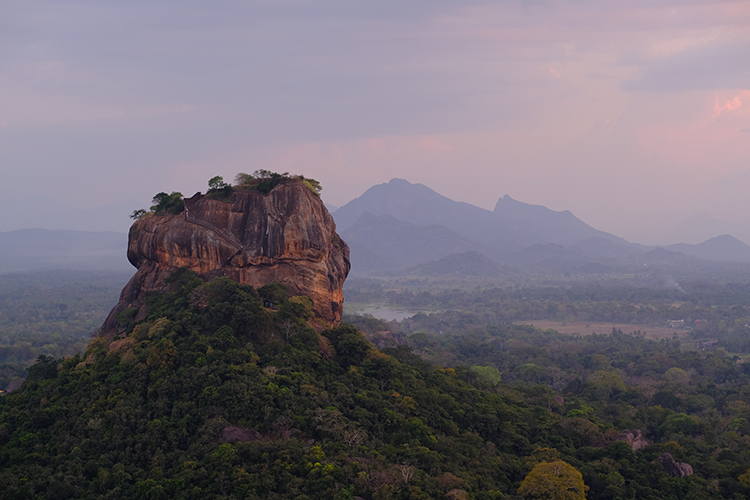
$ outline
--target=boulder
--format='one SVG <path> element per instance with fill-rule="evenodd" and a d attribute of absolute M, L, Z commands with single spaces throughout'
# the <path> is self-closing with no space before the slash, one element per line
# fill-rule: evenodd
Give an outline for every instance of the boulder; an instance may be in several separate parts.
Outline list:
<path fill-rule="evenodd" d="M 148 294 L 166 288 L 165 279 L 178 268 L 188 268 L 208 280 L 223 275 L 243 284 L 259 287 L 272 282 L 285 283 L 292 295 L 306 295 L 311 299 L 317 326 L 323 328 L 338 325 L 341 319 L 343 302 L 342 285 L 350 269 L 348 245 L 337 236 L 335 223 L 319 196 L 306 187 L 302 180 L 279 184 L 267 194 L 254 190 L 235 190 L 229 200 L 212 199 L 199 193 L 184 201 L 184 211 L 176 215 L 148 215 L 136 221 L 130 228 L 127 258 L 138 270 L 121 293 L 120 299 L 102 326 L 102 336 L 121 328 L 116 319 L 120 312 L 129 308 L 138 308 L 136 320 L 145 319 L 147 312 L 144 300 Z"/>
<path fill-rule="evenodd" d="M 666 473 L 671 477 L 680 478 L 689 476 L 693 474 L 693 470 L 692 466 L 686 463 L 680 463 L 676 462 L 670 453 L 663 453 L 658 459 L 662 465 Z"/>
<path fill-rule="evenodd" d="M 618 435 L 613 438 L 614 441 L 623 441 L 629 444 L 634 452 L 635 451 L 644 448 L 648 445 L 648 442 L 643 438 L 640 430 L 630 430 L 622 433 Z"/>

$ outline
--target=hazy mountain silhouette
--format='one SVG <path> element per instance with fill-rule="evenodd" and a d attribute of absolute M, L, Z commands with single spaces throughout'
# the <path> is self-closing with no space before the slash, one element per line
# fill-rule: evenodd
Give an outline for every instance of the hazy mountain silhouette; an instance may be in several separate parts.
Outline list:
<path fill-rule="evenodd" d="M 669 245 L 665 247 L 668 250 L 703 259 L 727 262 L 750 262 L 750 246 L 735 238 L 729 235 L 721 235 L 707 240 L 699 244 L 693 245 L 685 243 Z"/>
<path fill-rule="evenodd" d="M 477 247 L 469 242 L 465 238 L 441 225 L 418 226 L 397 219 L 389 215 L 375 215 L 369 212 L 364 212 L 352 227 L 340 234 L 350 247 L 352 258 L 352 274 L 356 274 L 377 271 L 397 271 L 418 263 L 436 260 L 451 254 L 473 250 Z"/>
<path fill-rule="evenodd" d="M 567 211 L 557 212 L 542 206 L 519 202 L 506 195 L 498 200 L 494 212 L 467 203 L 454 201 L 421 184 L 413 184 L 402 179 L 393 179 L 389 182 L 373 186 L 361 196 L 343 206 L 333 213 L 339 231 L 352 248 L 352 262 L 355 272 L 391 271 L 406 264 L 414 265 L 469 250 L 478 250 L 496 262 L 517 265 L 533 264 L 536 268 L 542 260 L 565 263 L 565 268 L 602 258 L 619 259 L 640 253 L 626 240 L 591 227 Z M 542 245 L 552 243 L 572 248 L 553 250 L 559 255 L 536 258 L 518 252 L 533 245 Z M 451 231 L 451 235 L 418 230 L 430 226 L 440 226 Z M 362 217 L 366 213 L 390 218 Z"/>
<path fill-rule="evenodd" d="M 587 257 L 562 245 L 555 243 L 539 243 L 523 249 L 512 256 L 510 263 L 515 266 L 533 269 L 546 270 L 552 270 L 560 272 L 568 272 L 576 269 L 592 261 Z"/>
<path fill-rule="evenodd" d="M 573 244 L 586 239 L 597 238 L 612 243 L 617 243 L 623 245 L 631 245 L 627 240 L 594 228 L 577 218 L 569 211 L 555 211 L 543 206 L 528 204 L 512 199 L 508 194 L 498 200 L 493 213 L 508 224 L 513 226 L 518 232 L 524 236 L 524 241 L 529 244 L 542 243 L 556 243 L 566 245 Z"/>
<path fill-rule="evenodd" d="M 695 213 L 688 216 L 671 227 L 661 228 L 658 233 L 651 236 L 651 240 L 670 241 L 676 241 L 691 244 L 699 244 L 704 241 L 720 235 L 729 234 L 743 242 L 750 243 L 750 221 L 732 222 L 715 217 L 707 213 Z"/>
<path fill-rule="evenodd" d="M 518 250 L 526 246 L 523 234 L 488 210 L 467 203 L 454 201 L 421 184 L 414 184 L 402 179 L 392 179 L 389 183 L 372 186 L 361 196 L 340 207 L 333 215 L 339 231 L 345 234 L 366 211 L 376 215 L 389 215 L 401 221 L 418 226 L 441 225 L 457 233 L 475 244 L 510 250 Z"/>
<path fill-rule="evenodd" d="M 727 268 L 723 263 L 742 265 L 750 262 L 750 247 L 730 236 L 716 237 L 697 245 L 671 245 L 665 248 L 635 244 L 617 236 L 591 227 L 568 211 L 555 211 L 543 206 L 520 202 L 506 195 L 499 199 L 493 212 L 467 203 L 454 201 L 421 184 L 414 184 L 402 179 L 393 179 L 389 182 L 374 186 L 333 213 L 340 232 L 351 248 L 351 259 L 354 273 L 375 274 L 402 272 L 420 274 L 461 273 L 462 266 L 469 272 L 471 259 L 481 255 L 496 265 L 506 265 L 523 272 L 628 273 L 650 271 L 659 268 L 699 272 L 704 276 L 716 271 L 726 276 L 740 268 Z"/>
<path fill-rule="evenodd" d="M 650 249 L 649 247 L 633 243 L 623 244 L 611 238 L 595 237 L 581 239 L 568 247 L 582 254 L 593 258 L 632 262 L 636 260 L 637 256 Z"/>
<path fill-rule="evenodd" d="M 406 270 L 405 274 L 413 275 L 432 276 L 456 275 L 465 276 L 480 276 L 493 277 L 497 276 L 501 273 L 500 268 L 483 254 L 477 251 L 469 251 L 461 253 L 449 255 L 438 260 L 425 263 Z"/>
<path fill-rule="evenodd" d="M 467 203 L 454 201 L 421 184 L 414 184 L 402 179 L 393 179 L 389 182 L 373 186 L 360 196 L 340 208 L 333 214 L 339 230 L 345 231 L 352 226 L 363 213 L 368 212 L 378 215 L 390 215 L 402 221 L 419 226 L 438 224 L 454 231 L 474 243 L 497 250 L 516 251 L 531 245 L 541 243 L 556 243 L 569 245 L 585 239 L 598 238 L 614 243 L 629 246 L 629 242 L 614 235 L 592 228 L 568 211 L 557 212 L 542 206 L 519 202 L 506 195 L 498 200 L 493 212 Z"/>

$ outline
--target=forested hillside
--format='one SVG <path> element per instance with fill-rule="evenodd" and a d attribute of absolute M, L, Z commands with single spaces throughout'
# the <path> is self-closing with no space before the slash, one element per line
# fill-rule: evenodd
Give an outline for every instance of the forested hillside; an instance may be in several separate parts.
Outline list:
<path fill-rule="evenodd" d="M 0 472 L 5 498 L 367 498 L 551 498 L 562 490 L 570 498 L 610 498 L 666 499 L 699 498 L 744 498 L 748 493 L 747 408 L 743 370 L 736 370 L 717 383 L 705 383 L 689 371 L 714 357 L 674 358 L 689 376 L 687 385 L 678 373 L 664 384 L 680 401 L 662 407 L 622 381 L 620 359 L 626 364 L 648 359 L 665 366 L 675 350 L 669 342 L 645 345 L 640 337 L 614 336 L 628 349 L 641 345 L 640 359 L 618 353 L 587 357 L 575 349 L 558 349 L 572 340 L 527 328 L 528 345 L 508 343 L 516 327 L 468 335 L 474 351 L 458 344 L 464 363 L 450 367 L 427 363 L 405 345 L 376 351 L 354 327 L 344 325 L 318 334 L 307 325 L 310 304 L 301 297 L 288 297 L 283 286 L 269 285 L 256 290 L 222 278 L 206 283 L 188 271 L 172 276 L 168 290 L 149 298 L 150 317 L 139 323 L 128 322 L 127 312 L 121 318 L 128 328 L 115 338 L 97 337 L 83 354 L 61 359 L 42 357 L 31 369 L 22 389 L 0 399 Z M 479 352 L 494 353 L 499 363 L 512 346 L 522 365 L 537 364 L 552 351 L 567 352 L 592 372 L 555 390 L 542 378 L 507 377 Z M 666 453 L 693 466 L 694 475 L 670 478 L 659 460 Z M 640 425 L 651 444 L 638 452 L 614 436 Z M 711 392 L 714 404 L 703 401 L 700 410 L 683 410 L 691 395 Z M 429 336 L 412 339 L 416 349 L 427 353 L 438 340 Z M 691 377 L 704 386 L 702 392 L 693 391 Z M 599 338 L 599 350 L 607 352 L 608 344 Z M 275 310 L 262 307 L 263 301 L 275 303 Z M 507 348 L 489 351 L 499 341 Z"/>

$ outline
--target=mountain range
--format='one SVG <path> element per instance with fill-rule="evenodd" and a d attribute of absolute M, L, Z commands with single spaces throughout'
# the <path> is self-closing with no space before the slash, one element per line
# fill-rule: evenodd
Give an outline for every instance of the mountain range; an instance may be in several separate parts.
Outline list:
<path fill-rule="evenodd" d="M 359 197 L 335 210 L 333 214 L 339 232 L 351 247 L 353 276 L 367 276 L 407 274 L 441 275 L 446 274 L 472 274 L 483 258 L 497 266 L 525 272 L 600 273 L 630 273 L 654 266 L 671 269 L 695 266 L 704 269 L 714 263 L 725 271 L 727 265 L 750 264 L 750 246 L 729 235 L 718 236 L 697 245 L 681 244 L 658 247 L 644 246 L 592 227 L 568 211 L 555 211 L 543 206 L 523 203 L 506 195 L 500 198 L 492 211 L 445 197 L 426 186 L 393 178 L 390 182 L 373 186 Z M 478 267 L 488 270 L 484 262 Z"/>

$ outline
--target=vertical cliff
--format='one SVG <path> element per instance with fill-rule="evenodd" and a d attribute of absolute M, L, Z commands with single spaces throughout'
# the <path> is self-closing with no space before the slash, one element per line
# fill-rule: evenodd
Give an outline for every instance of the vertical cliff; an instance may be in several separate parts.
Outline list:
<path fill-rule="evenodd" d="M 102 328 L 103 334 L 119 328 L 116 316 L 127 308 L 138 308 L 137 320 L 147 316 L 144 300 L 147 294 L 164 288 L 166 278 L 177 268 L 185 267 L 208 279 L 224 275 L 243 284 L 259 287 L 271 282 L 280 282 L 287 285 L 292 295 L 307 295 L 312 301 L 317 320 L 324 324 L 336 325 L 340 322 L 343 302 L 342 286 L 350 268 L 348 246 L 337 235 L 334 221 L 319 197 L 301 182 L 292 180 L 278 185 L 266 195 L 256 190 L 234 191 L 228 201 L 210 199 L 198 193 L 185 201 L 185 211 L 176 215 L 148 215 L 133 223 L 129 234 L 128 259 L 138 270 L 122 291 L 119 302 L 111 312 Z"/>

